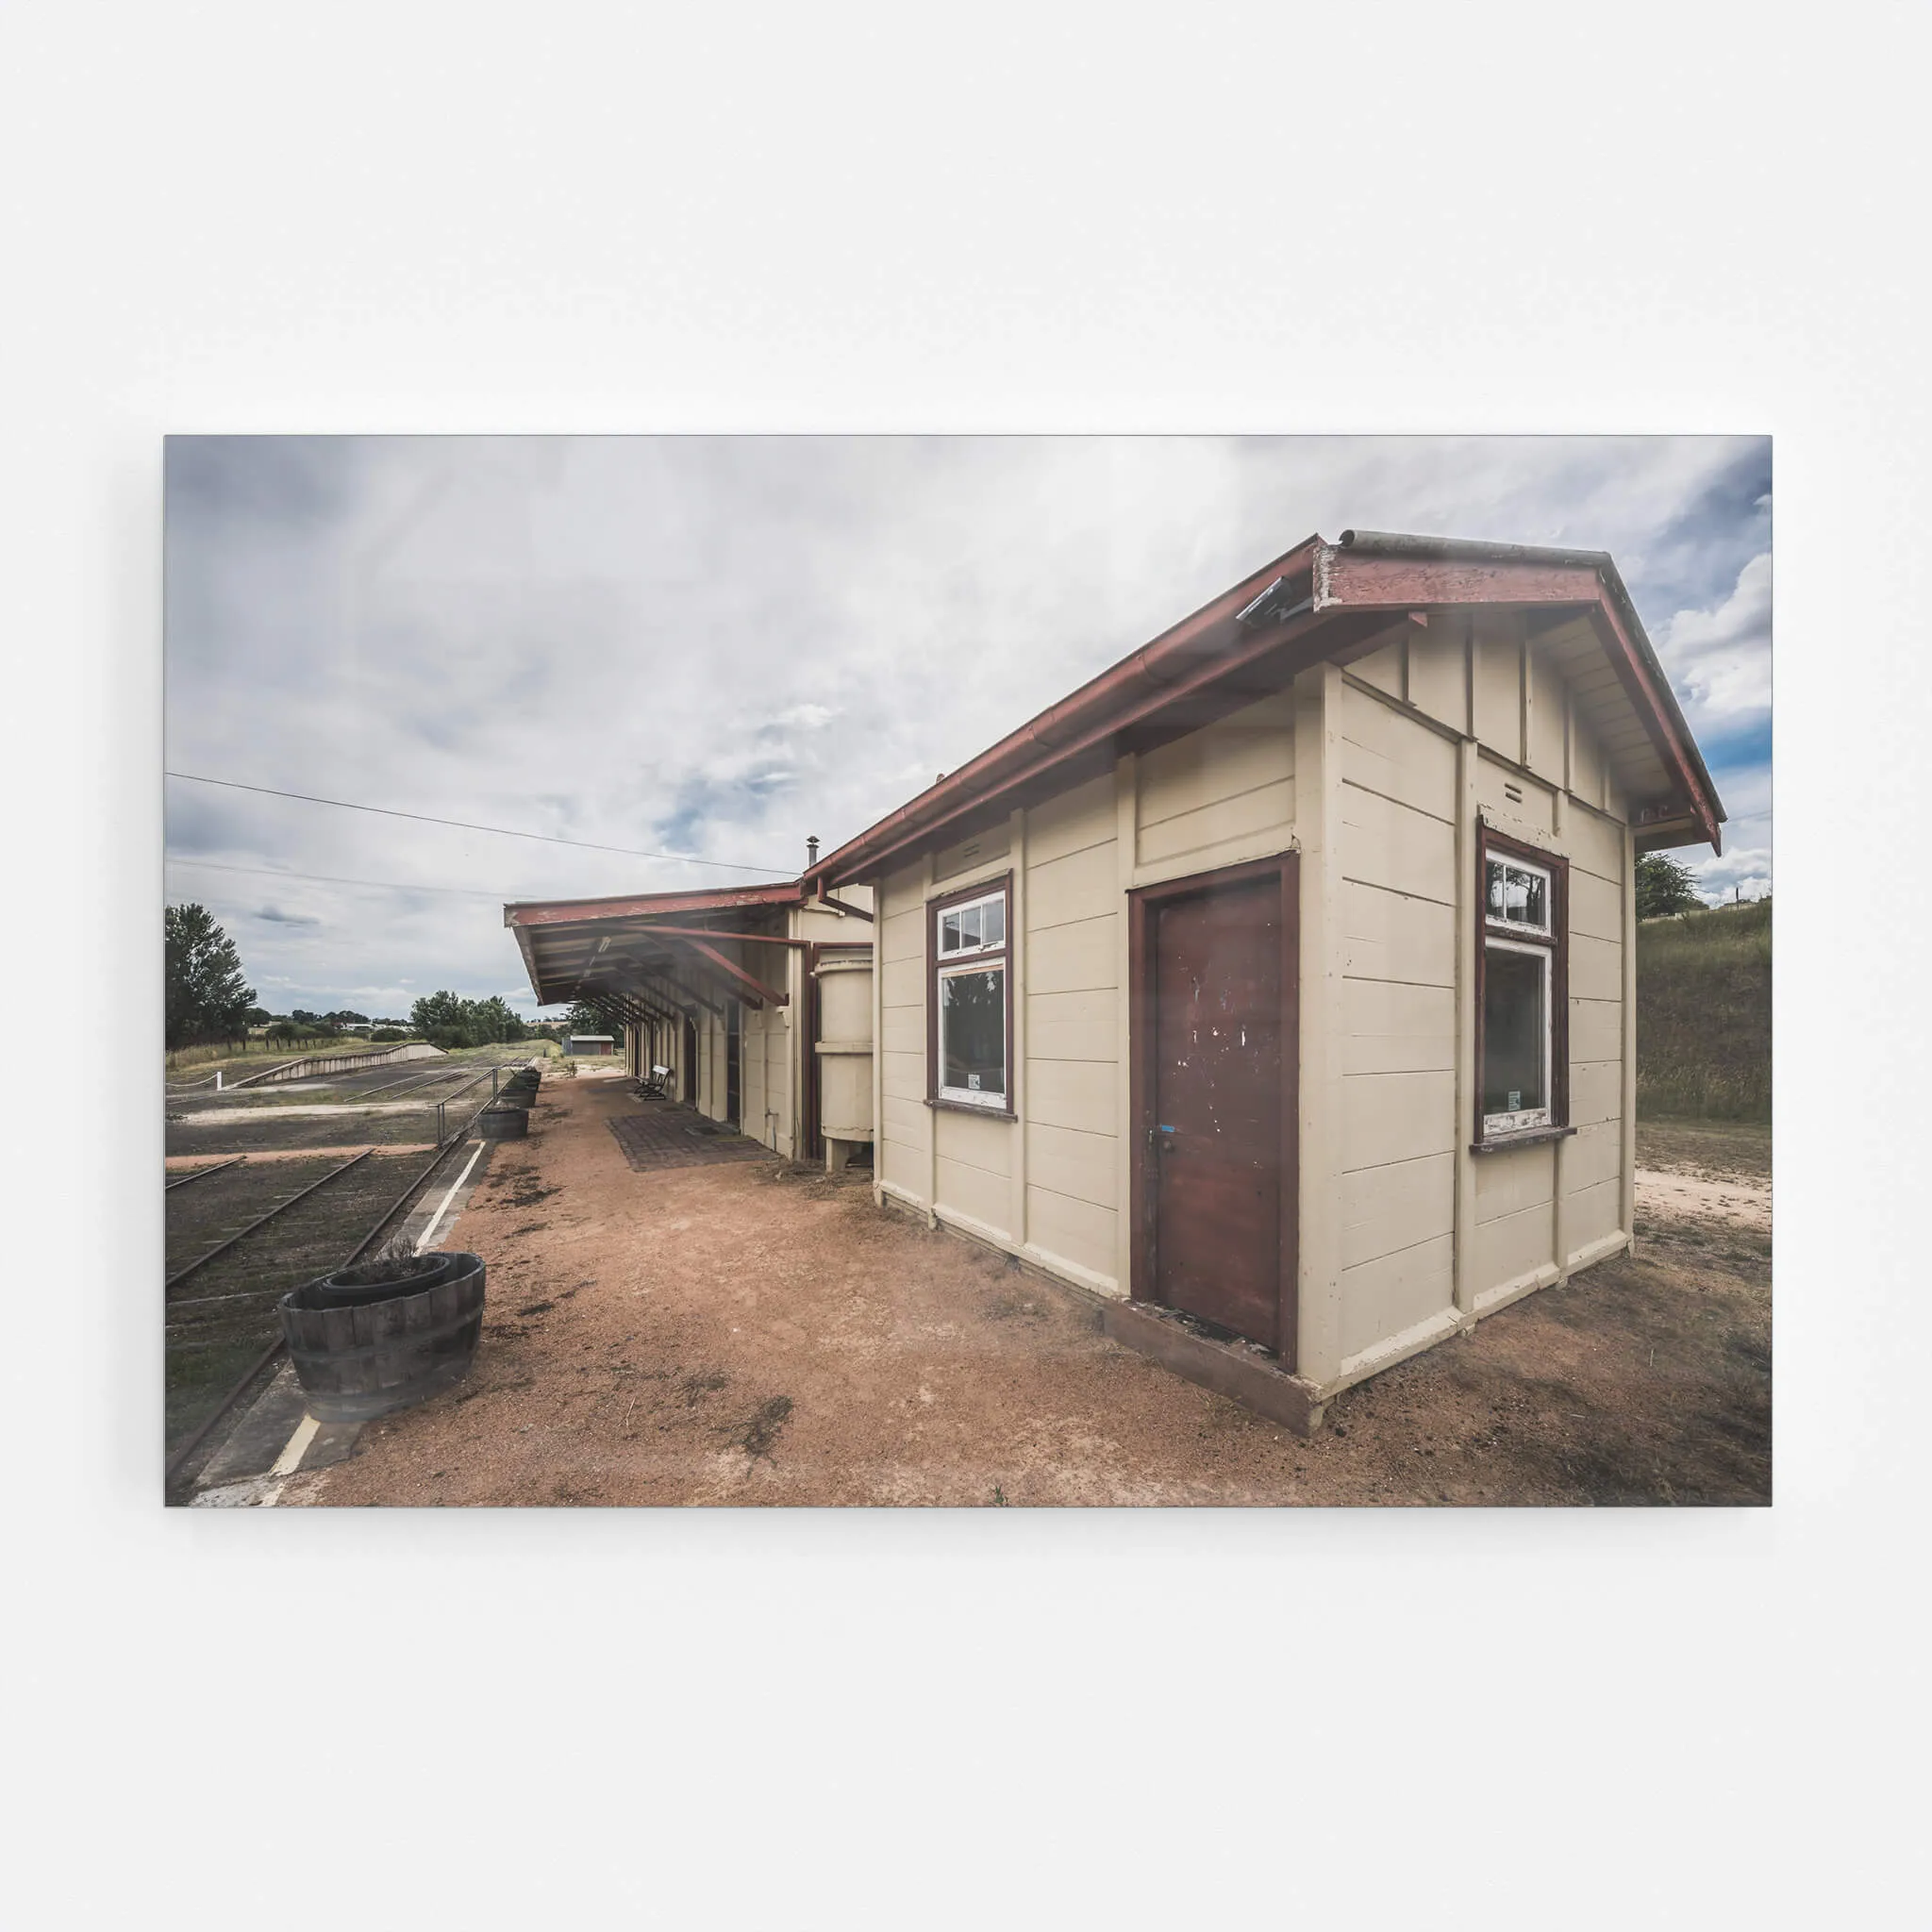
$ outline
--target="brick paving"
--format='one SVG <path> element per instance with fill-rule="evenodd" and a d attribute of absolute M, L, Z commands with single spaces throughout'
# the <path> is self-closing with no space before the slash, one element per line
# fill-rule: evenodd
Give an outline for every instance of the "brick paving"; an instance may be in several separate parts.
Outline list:
<path fill-rule="evenodd" d="M 612 1118 L 608 1124 L 633 1172 L 647 1172 L 772 1158 L 762 1143 L 717 1126 L 694 1109 L 677 1103 L 645 1102 L 643 1112 Z"/>

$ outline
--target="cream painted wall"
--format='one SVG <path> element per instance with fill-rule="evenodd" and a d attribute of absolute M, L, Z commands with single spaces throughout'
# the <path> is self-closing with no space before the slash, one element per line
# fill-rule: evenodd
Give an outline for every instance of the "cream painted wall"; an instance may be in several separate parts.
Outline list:
<path fill-rule="evenodd" d="M 1292 695 L 1284 693 L 1082 783 L 994 828 L 878 882 L 880 1100 L 876 1176 L 879 1191 L 1106 1294 L 1125 1295 L 1129 1260 L 1126 1249 L 1125 891 L 1282 851 L 1292 842 L 1294 761 Z M 948 892 L 1011 872 L 1014 883 L 1015 1121 L 926 1106 L 925 904 L 934 891 Z"/>
<path fill-rule="evenodd" d="M 1509 611 L 1402 626 L 1346 668 L 1316 667 L 1291 691 L 1136 758 L 877 882 L 877 1191 L 1108 1294 L 1125 1294 L 1129 1270 L 1125 893 L 1295 848 L 1303 853 L 1302 1373 L 1335 1390 L 1619 1247 L 1629 1236 L 1626 981 L 1628 839 L 1604 752 L 1574 713 L 1561 675 Z M 1572 1123 L 1570 1140 L 1475 1157 L 1468 1152 L 1473 1089 L 1474 831 L 1476 816 L 1571 858 Z M 1010 871 L 1014 881 L 1016 1120 L 974 1115 L 926 1105 L 926 901 Z"/>
<path fill-rule="evenodd" d="M 1454 741 L 1346 677 L 1341 681 L 1341 1372 L 1374 1346 L 1453 1309 L 1457 1125 L 1456 1049 L 1458 974 L 1456 944 L 1457 762 Z"/>
<path fill-rule="evenodd" d="M 1348 988 L 1374 1030 L 1349 1027 L 1347 1087 L 1358 1090 L 1344 1109 L 1344 1219 L 1352 1243 L 1344 1262 L 1342 1384 L 1621 1247 L 1628 1239 L 1624 968 L 1629 919 L 1628 837 L 1603 749 L 1576 713 L 1559 670 L 1511 612 L 1476 612 L 1470 618 L 1408 627 L 1399 645 L 1349 669 L 1342 777 L 1345 817 L 1357 828 L 1349 872 Z M 1458 843 L 1458 781 L 1467 787 L 1467 815 L 1571 859 L 1571 1137 L 1556 1142 L 1471 1155 L 1474 1066 L 1458 1063 L 1477 928 L 1473 838 Z M 1406 1083 L 1379 1070 L 1402 1058 Z"/>

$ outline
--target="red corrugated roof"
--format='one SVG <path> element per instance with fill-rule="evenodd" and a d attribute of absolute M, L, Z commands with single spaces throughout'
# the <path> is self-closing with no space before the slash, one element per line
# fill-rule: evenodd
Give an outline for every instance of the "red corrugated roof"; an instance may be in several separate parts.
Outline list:
<path fill-rule="evenodd" d="M 1118 732 L 1153 730 L 1177 718 L 1210 718 L 1217 688 L 1228 692 L 1262 675 L 1284 686 L 1299 668 L 1357 649 L 1375 625 L 1402 610 L 1500 604 L 1592 607 L 1601 612 L 1603 641 L 1633 709 L 1669 773 L 1682 784 L 1685 822 L 1695 835 L 1717 844 L 1724 814 L 1700 755 L 1610 557 L 1602 553 L 1347 531 L 1338 546 L 1314 536 L 1258 570 L 808 869 L 804 884 L 813 891 L 875 874 L 927 845 L 944 843 L 1007 802 L 1021 802 L 1077 758 L 1103 756 Z M 1395 564 L 1372 584 L 1361 567 L 1373 558 Z M 1260 620 L 1240 621 L 1271 589 L 1276 592 Z"/>

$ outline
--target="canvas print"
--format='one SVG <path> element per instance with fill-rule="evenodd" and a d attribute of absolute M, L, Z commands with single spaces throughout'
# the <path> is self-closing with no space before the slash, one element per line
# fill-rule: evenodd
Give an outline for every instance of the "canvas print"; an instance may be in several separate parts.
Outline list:
<path fill-rule="evenodd" d="M 1771 1499 L 1771 444 L 1765 438 L 177 437 L 166 443 L 164 1495 L 189 1507 L 1753 1505 Z"/>

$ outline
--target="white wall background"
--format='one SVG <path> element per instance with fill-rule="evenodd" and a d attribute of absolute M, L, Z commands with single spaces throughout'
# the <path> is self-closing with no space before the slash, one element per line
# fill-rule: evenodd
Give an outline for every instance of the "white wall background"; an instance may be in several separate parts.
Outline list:
<path fill-rule="evenodd" d="M 1926 1042 L 1896 1023 L 1917 978 L 1909 855 L 1926 820 L 1916 546 L 1929 509 L 1919 209 L 1924 14 L 1853 1 L 1822 35 L 1797 9 L 1464 8 L 799 7 L 57 5 L 19 0 L 0 26 L 0 158 L 5 164 L 0 632 L 9 650 L 8 1008 L 17 1021 L 5 1425 L 9 1474 L 9 1892 L 36 1926 L 187 1923 L 191 1902 L 306 1927 L 339 1915 L 286 1856 L 317 1807 L 406 1805 L 406 1838 L 350 1827 L 391 1924 L 1138 1924 L 1334 1917 L 1360 1926 L 1887 1922 L 1908 1829 L 1890 1742 L 1922 1727 L 1924 1299 L 1894 1216 L 1921 1162 Z M 1779 1502 L 1753 1515 L 853 1515 L 204 1516 L 158 1508 L 158 1151 L 159 443 L 167 430 L 489 429 L 1769 429 L 1778 436 L 1781 840 Z M 1168 1800 L 1204 1765 L 1214 1807 L 1205 1837 Z M 441 1667 L 420 1695 L 386 1674 L 434 1634 Z M 296 1681 L 341 1674 L 383 1632 L 324 1722 Z M 413 1740 L 372 1754 L 360 1720 L 416 1713 Z M 1152 1632 L 1200 1638 L 1172 1679 Z"/>

